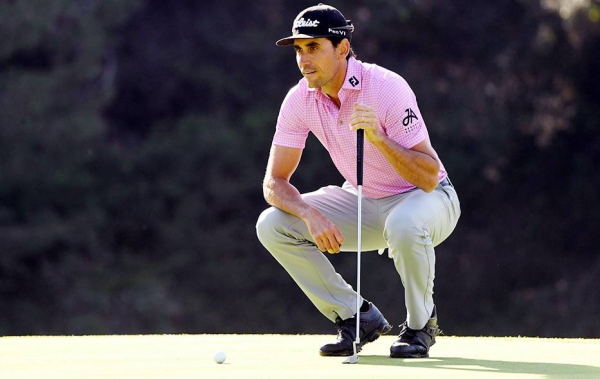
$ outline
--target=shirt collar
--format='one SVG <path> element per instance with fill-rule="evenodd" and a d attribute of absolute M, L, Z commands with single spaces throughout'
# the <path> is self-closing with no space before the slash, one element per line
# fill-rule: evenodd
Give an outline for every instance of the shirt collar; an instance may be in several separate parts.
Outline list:
<path fill-rule="evenodd" d="M 346 76 L 343 84 L 340 90 L 340 94 L 344 90 L 361 90 L 362 86 L 362 66 L 354 57 L 350 57 L 348 63 Z M 322 91 L 321 88 L 308 88 L 308 92 L 315 92 L 318 96 L 322 96 L 328 98 Z"/>
<path fill-rule="evenodd" d="M 360 64 L 354 57 L 350 57 L 348 63 L 348 67 L 345 80 L 342 89 L 345 90 L 360 90 L 362 86 L 362 68 Z"/>

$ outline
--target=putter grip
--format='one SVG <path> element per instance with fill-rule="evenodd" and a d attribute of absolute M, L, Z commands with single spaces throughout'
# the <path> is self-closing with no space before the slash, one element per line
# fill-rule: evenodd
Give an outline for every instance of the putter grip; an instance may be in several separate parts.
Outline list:
<path fill-rule="evenodd" d="M 358 129 L 357 132 L 357 185 L 363 185 L 363 166 L 364 144 L 364 129 Z"/>

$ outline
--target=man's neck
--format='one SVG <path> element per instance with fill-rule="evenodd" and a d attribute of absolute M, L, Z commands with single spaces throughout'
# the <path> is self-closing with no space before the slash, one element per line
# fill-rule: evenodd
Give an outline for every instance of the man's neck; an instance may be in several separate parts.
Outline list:
<path fill-rule="evenodd" d="M 321 89 L 323 92 L 325 94 L 335 103 L 338 108 L 340 108 L 341 104 L 339 97 L 339 92 L 342 87 L 345 80 L 348 68 L 348 60 L 344 60 L 341 65 L 340 69 L 337 76 L 332 80 L 331 86 L 323 87 Z"/>

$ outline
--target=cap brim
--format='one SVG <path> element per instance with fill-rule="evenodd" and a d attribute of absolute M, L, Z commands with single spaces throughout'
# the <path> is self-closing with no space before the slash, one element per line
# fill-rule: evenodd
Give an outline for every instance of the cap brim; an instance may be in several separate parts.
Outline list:
<path fill-rule="evenodd" d="M 281 39 L 276 42 L 276 45 L 281 46 L 293 45 L 295 39 L 306 39 L 319 38 L 328 37 L 331 35 L 314 35 L 300 34 L 296 34 L 298 35 L 294 35 L 284 38 Z"/>

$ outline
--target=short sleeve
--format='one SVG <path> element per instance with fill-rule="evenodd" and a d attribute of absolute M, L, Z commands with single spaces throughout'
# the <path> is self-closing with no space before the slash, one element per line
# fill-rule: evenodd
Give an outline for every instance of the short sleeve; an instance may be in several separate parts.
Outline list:
<path fill-rule="evenodd" d="M 384 119 L 380 120 L 385 133 L 393 140 L 404 147 L 410 148 L 421 142 L 427 138 L 426 126 L 420 112 L 414 92 L 403 78 L 397 75 L 390 75 L 385 78 L 385 82 L 381 88 L 379 103 L 380 105 L 380 114 L 384 115 Z"/>
<path fill-rule="evenodd" d="M 309 131 L 309 127 L 302 120 L 301 114 L 303 107 L 301 96 L 298 95 L 298 86 L 294 86 L 287 94 L 282 103 L 277 120 L 276 129 L 273 140 L 273 144 L 294 148 L 304 149 L 306 141 Z"/>

